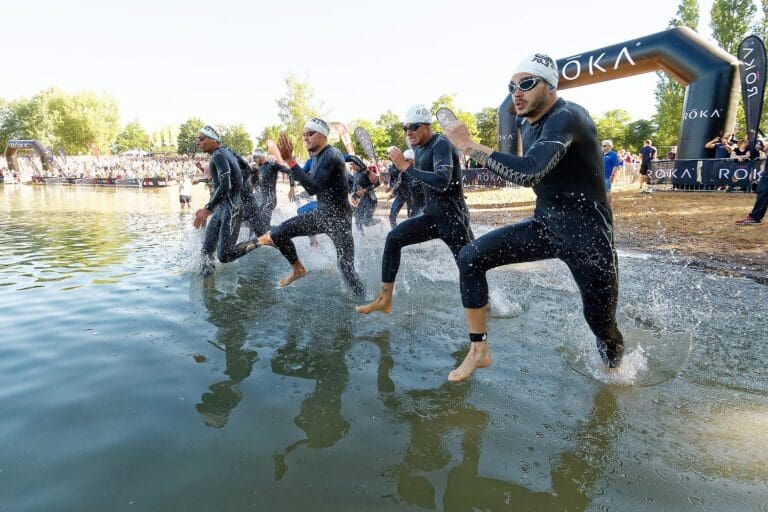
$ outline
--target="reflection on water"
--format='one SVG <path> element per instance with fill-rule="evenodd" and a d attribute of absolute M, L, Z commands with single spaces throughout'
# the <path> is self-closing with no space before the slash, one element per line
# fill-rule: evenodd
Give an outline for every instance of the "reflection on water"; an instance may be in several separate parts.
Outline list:
<path fill-rule="evenodd" d="M 0 437 L 6 440 L 0 462 L 0 510 L 355 510 L 764 510 L 767 502 L 768 352 L 763 347 L 768 320 L 745 307 L 768 303 L 768 288 L 749 281 L 718 277 L 653 258 L 620 254 L 621 288 L 619 321 L 630 342 L 628 373 L 618 387 L 598 372 L 593 339 L 582 317 L 580 297 L 566 266 L 554 261 L 498 269 L 489 274 L 494 310 L 489 324 L 495 364 L 463 384 L 448 384 L 445 375 L 462 359 L 467 346 L 454 262 L 442 243 L 427 244 L 405 251 L 393 314 L 359 318 L 338 277 L 333 250 L 324 236 L 317 252 L 301 240 L 297 247 L 310 268 L 310 275 L 284 290 L 274 285 L 287 266 L 277 251 L 258 251 L 203 278 L 191 271 L 200 248 L 201 233 L 190 228 L 190 213 L 179 211 L 175 190 L 128 191 L 17 187 L 0 191 L 0 302 L 4 331 L 0 341 Z M 384 227 L 357 239 L 357 266 L 371 290 L 378 284 Z"/>
<path fill-rule="evenodd" d="M 244 283 L 238 288 L 236 296 L 217 290 L 215 276 L 206 276 L 203 280 L 203 302 L 209 314 L 207 320 L 217 328 L 216 340 L 211 342 L 216 348 L 224 352 L 226 365 L 224 373 L 229 379 L 212 384 L 196 406 L 206 425 L 216 428 L 220 428 L 227 424 L 230 412 L 242 401 L 242 394 L 238 385 L 251 374 L 254 363 L 258 357 L 256 350 L 244 346 L 247 334 L 244 323 L 248 318 L 255 290 L 252 285 Z"/>
<path fill-rule="evenodd" d="M 534 492 L 527 485 L 484 476 L 480 472 L 483 436 L 491 418 L 490 414 L 468 403 L 472 387 L 470 383 L 452 384 L 447 382 L 434 389 L 410 389 L 398 392 L 388 374 L 394 363 L 385 335 L 375 341 L 381 351 L 378 382 L 380 399 L 394 413 L 396 420 L 410 427 L 410 441 L 404 453 L 402 462 L 387 472 L 396 482 L 398 498 L 404 503 L 434 510 L 508 510 L 524 503 L 529 510 L 586 510 L 592 502 L 596 484 L 603 475 L 604 465 L 611 460 L 610 449 L 622 428 L 618 403 L 610 388 L 601 387 L 594 398 L 594 405 L 586 420 L 579 424 L 573 436 L 575 448 L 552 458 L 551 489 L 545 492 Z M 455 435 L 461 460 L 456 460 L 448 448 Z M 464 359 L 465 351 L 453 353 L 457 365 Z"/>

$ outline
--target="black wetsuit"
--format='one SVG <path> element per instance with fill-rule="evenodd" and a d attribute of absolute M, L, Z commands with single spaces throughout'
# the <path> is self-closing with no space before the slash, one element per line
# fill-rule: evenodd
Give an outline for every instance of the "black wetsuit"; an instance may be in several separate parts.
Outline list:
<path fill-rule="evenodd" d="M 581 292 L 586 320 L 597 338 L 604 361 L 620 359 L 623 351 L 623 340 L 616 323 L 615 314 L 618 296 L 618 270 L 613 238 L 612 214 L 607 201 L 603 173 L 603 163 L 595 126 L 587 111 L 575 104 L 560 99 L 534 124 L 522 123 L 524 157 L 494 152 L 484 161 L 490 170 L 501 177 L 520 185 L 533 187 L 537 200 L 533 217 L 516 224 L 503 227 L 486 234 L 462 249 L 459 259 L 462 299 L 465 308 L 480 308 L 488 304 L 487 270 L 503 265 L 557 257 L 567 264 Z M 601 340 L 607 346 L 608 356 L 606 360 L 605 347 L 600 345 Z"/>
<path fill-rule="evenodd" d="M 336 249 L 338 266 L 346 282 L 356 297 L 363 298 L 365 291 L 364 286 L 354 268 L 354 244 L 352 234 L 352 211 L 348 199 L 349 192 L 346 168 L 343 156 L 339 150 L 328 145 L 312 158 L 311 173 L 306 173 L 297 165 L 293 166 L 290 170 L 295 179 L 306 189 L 307 193 L 317 197 L 317 209 L 308 213 L 291 218 L 271 230 L 271 240 L 292 265 L 298 260 L 295 247 L 291 239 L 295 237 L 314 235 L 324 233 L 330 237 Z"/>
<path fill-rule="evenodd" d="M 397 217 L 403 206 L 406 206 L 408 217 L 410 217 L 411 206 L 410 203 L 411 196 L 408 184 L 407 176 L 398 169 L 395 165 L 391 165 L 389 169 L 389 175 L 390 177 L 389 186 L 394 196 L 392 205 L 390 209 L 389 220 L 391 227 L 394 228 L 397 224 Z"/>
<path fill-rule="evenodd" d="M 406 173 L 401 176 L 401 182 L 406 183 L 410 194 L 410 200 L 408 218 L 421 214 L 424 210 L 426 205 L 425 192 L 425 186 L 413 176 Z"/>
<path fill-rule="evenodd" d="M 370 178 L 369 173 L 365 168 L 355 174 L 352 189 L 353 196 L 358 200 L 358 204 L 354 211 L 355 224 L 361 232 L 364 226 L 369 226 L 376 223 L 379 219 L 374 219 L 373 217 L 377 203 L 377 199 L 374 189 L 379 186 L 379 182 L 373 183 Z M 362 196 L 355 195 L 359 190 L 364 190 L 365 194 Z"/>
<path fill-rule="evenodd" d="M 277 163 L 267 161 L 259 167 L 259 206 L 260 226 L 259 234 L 262 234 L 269 230 L 273 212 L 276 207 L 277 203 L 276 185 L 279 171 L 289 173 L 290 187 L 295 185 L 294 179 L 290 174 L 288 168 Z"/>
<path fill-rule="evenodd" d="M 226 147 L 219 147 L 211 153 L 210 168 L 214 190 L 209 201 L 204 207 L 213 213 L 207 224 L 202 250 L 205 255 L 210 256 L 216 251 L 217 258 L 222 262 L 229 262 L 244 255 L 253 248 L 253 244 L 246 242 L 237 245 L 243 214 L 243 206 L 241 193 L 243 185 L 242 173 L 236 154 Z"/>
<path fill-rule="evenodd" d="M 415 163 L 404 172 L 423 185 L 425 194 L 425 207 L 422 215 L 410 218 L 396 226 L 387 236 L 382 263 L 382 282 L 394 284 L 400 263 L 401 251 L 403 247 L 438 238 L 447 244 L 456 259 L 461 248 L 473 239 L 469 223 L 469 214 L 463 195 L 461 171 L 458 152 L 443 135 L 435 134 L 422 146 L 415 149 Z"/>
<path fill-rule="evenodd" d="M 241 173 L 242 185 L 240 192 L 243 208 L 243 219 L 247 221 L 253 233 L 260 235 L 266 231 L 260 231 L 261 222 L 259 214 L 258 202 L 255 196 L 252 177 L 254 173 L 252 168 L 248 162 L 237 153 L 233 152 L 238 162 Z"/>

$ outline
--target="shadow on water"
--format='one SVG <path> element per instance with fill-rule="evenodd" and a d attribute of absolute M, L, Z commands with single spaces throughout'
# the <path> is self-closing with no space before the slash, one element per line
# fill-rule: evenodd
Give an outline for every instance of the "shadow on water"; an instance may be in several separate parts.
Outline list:
<path fill-rule="evenodd" d="M 591 505 L 593 496 L 603 494 L 598 485 L 611 458 L 612 447 L 623 428 L 622 417 L 616 397 L 610 387 L 602 386 L 596 391 L 591 412 L 576 428 L 573 437 L 573 448 L 551 459 L 551 491 L 537 492 L 521 484 L 480 475 L 480 461 L 483 451 L 483 442 L 491 415 L 471 404 L 472 382 L 454 384 L 446 382 L 437 388 L 397 390 L 389 374 L 395 363 L 390 351 L 388 335 L 384 334 L 372 340 L 381 349 L 378 370 L 378 391 L 380 399 L 393 413 L 397 421 L 410 426 L 410 439 L 401 463 L 387 470 L 385 477 L 395 481 L 398 501 L 432 510 L 510 510 L 523 503 L 528 510 L 585 510 Z M 451 438 L 458 435 L 459 461 L 448 449 Z M 457 364 L 462 361 L 466 351 L 459 351 L 452 354 Z"/>

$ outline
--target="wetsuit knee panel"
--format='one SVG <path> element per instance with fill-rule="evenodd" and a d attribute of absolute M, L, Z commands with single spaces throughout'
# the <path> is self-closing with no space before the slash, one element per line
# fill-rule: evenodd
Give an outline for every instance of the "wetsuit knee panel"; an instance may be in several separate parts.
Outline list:
<path fill-rule="evenodd" d="M 471 269 L 476 266 L 481 256 L 479 249 L 475 243 L 469 243 L 460 250 L 457 261 L 458 266 L 461 273 L 467 273 L 471 272 Z"/>

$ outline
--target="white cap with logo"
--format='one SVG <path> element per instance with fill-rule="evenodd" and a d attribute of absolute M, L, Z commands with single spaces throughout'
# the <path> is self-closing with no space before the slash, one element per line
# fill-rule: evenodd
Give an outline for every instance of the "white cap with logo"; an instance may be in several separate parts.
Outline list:
<path fill-rule="evenodd" d="M 415 104 L 408 109 L 405 114 L 404 123 L 408 124 L 415 123 L 423 123 L 430 124 L 432 121 L 432 114 L 429 107 L 424 104 Z"/>
<path fill-rule="evenodd" d="M 558 84 L 559 76 L 557 65 L 553 59 L 547 55 L 537 53 L 528 56 L 520 62 L 513 73 L 513 75 L 520 73 L 528 73 L 542 78 L 551 85 L 556 88 Z"/>

